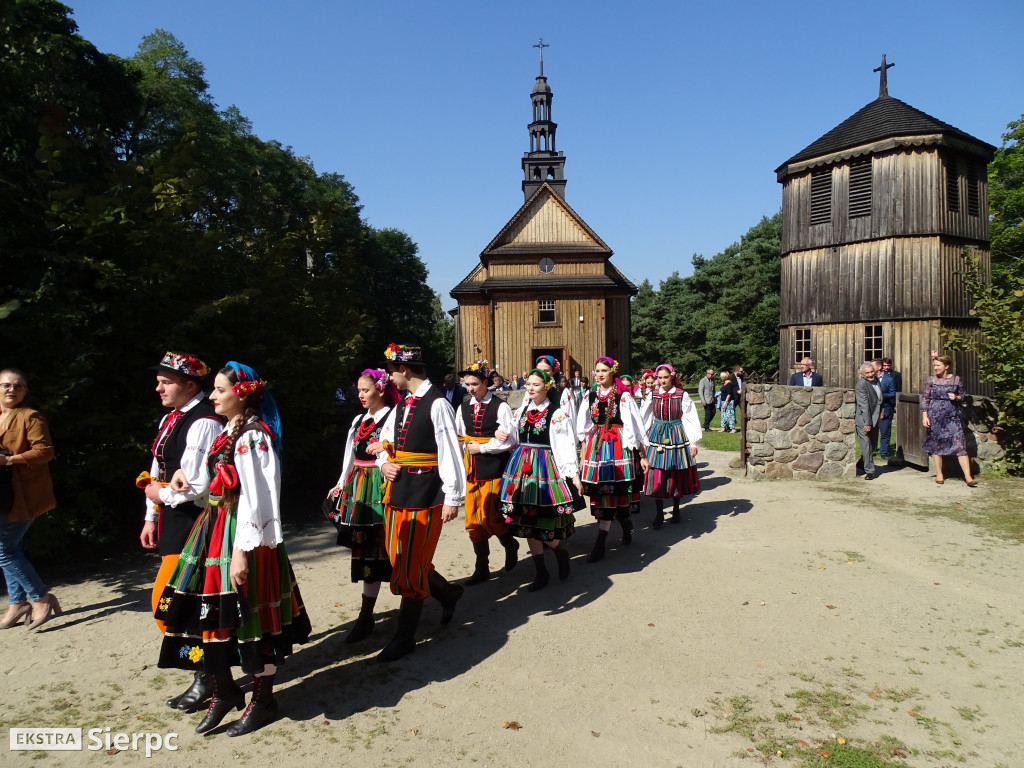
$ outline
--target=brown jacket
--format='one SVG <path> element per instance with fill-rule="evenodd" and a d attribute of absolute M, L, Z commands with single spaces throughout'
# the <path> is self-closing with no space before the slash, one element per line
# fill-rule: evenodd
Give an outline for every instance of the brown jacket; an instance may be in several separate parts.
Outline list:
<path fill-rule="evenodd" d="M 46 420 L 40 413 L 31 409 L 18 407 L 10 410 L 0 422 L 0 445 L 13 455 L 20 455 L 27 464 L 13 464 L 0 470 L 13 472 L 13 504 L 7 519 L 11 522 L 31 520 L 54 508 L 56 504 L 48 464 L 54 457 L 54 450 Z"/>

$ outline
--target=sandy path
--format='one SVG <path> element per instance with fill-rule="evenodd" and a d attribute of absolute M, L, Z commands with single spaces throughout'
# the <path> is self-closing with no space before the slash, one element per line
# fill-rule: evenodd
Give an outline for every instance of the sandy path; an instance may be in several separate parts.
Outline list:
<path fill-rule="evenodd" d="M 180 734 L 177 751 L 146 757 L 141 751 L 7 752 L 3 765 L 70 765 L 145 761 L 183 765 L 286 762 L 290 765 L 665 766 L 760 765 L 746 750 L 758 746 L 738 733 L 715 733 L 732 715 L 746 725 L 758 713 L 773 733 L 825 744 L 840 735 L 853 744 L 890 737 L 909 748 L 904 765 L 1024 766 L 1020 723 L 1024 722 L 1024 603 L 1020 547 L 987 537 L 968 525 L 913 513 L 905 503 L 978 503 L 958 482 L 939 488 L 913 469 L 885 474 L 874 482 L 753 482 L 726 468 L 730 455 L 707 451 L 701 455 L 703 492 L 687 507 L 688 521 L 651 531 L 652 510 L 645 501 L 633 546 L 620 546 L 616 527 L 604 562 L 585 564 L 596 527 L 587 518 L 571 541 L 573 572 L 569 580 L 528 595 L 531 563 L 467 591 L 452 625 L 441 629 L 437 603 L 426 606 L 417 653 L 393 665 L 376 665 L 371 657 L 391 635 L 398 600 L 385 593 L 377 604 L 383 617 L 373 638 L 354 647 L 340 642 L 359 605 L 359 587 L 348 583 L 347 552 L 336 548 L 327 523 L 289 531 L 289 549 L 314 624 L 314 636 L 278 675 L 282 719 L 249 738 L 199 737 L 191 732 L 199 717 L 167 710 L 162 700 L 187 684 L 187 673 L 154 669 L 160 638 L 147 614 L 154 559 L 141 558 L 101 576 L 53 585 L 68 613 L 37 634 L 17 628 L 3 632 L 3 727 L 70 726 Z M 435 563 L 450 579 L 469 576 L 473 554 L 459 521 L 445 529 Z M 854 723 L 838 728 L 799 708 L 796 692 L 821 693 L 829 684 Z"/>

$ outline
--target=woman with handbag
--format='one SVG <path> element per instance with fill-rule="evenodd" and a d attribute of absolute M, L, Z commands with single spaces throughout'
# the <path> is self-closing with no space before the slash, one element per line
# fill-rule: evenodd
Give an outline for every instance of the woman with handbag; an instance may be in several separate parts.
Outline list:
<path fill-rule="evenodd" d="M 9 608 L 0 622 L 0 629 L 10 628 L 25 620 L 29 629 L 36 629 L 62 612 L 59 601 L 51 594 L 22 550 L 21 543 L 33 520 L 56 506 L 48 465 L 55 455 L 46 420 L 39 412 L 21 406 L 28 392 L 25 375 L 14 368 L 0 370 L 0 562 L 8 588 Z"/>

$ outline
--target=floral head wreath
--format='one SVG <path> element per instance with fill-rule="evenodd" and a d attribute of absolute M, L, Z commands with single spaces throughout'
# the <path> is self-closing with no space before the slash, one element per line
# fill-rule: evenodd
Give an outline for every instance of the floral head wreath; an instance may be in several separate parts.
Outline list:
<path fill-rule="evenodd" d="M 401 345 L 394 343 L 390 343 L 385 351 L 385 357 L 389 362 L 402 363 L 423 363 L 422 350 L 420 347 Z"/>
<path fill-rule="evenodd" d="M 486 372 L 487 368 L 488 361 L 486 360 L 480 360 L 470 364 L 467 366 L 466 370 L 473 371 Z"/>
<path fill-rule="evenodd" d="M 381 368 L 373 369 L 368 368 L 362 371 L 360 378 L 368 378 L 372 380 L 378 392 L 383 393 L 389 380 L 389 374 Z"/>
<path fill-rule="evenodd" d="M 167 351 L 158 365 L 151 367 L 155 370 L 168 370 L 189 378 L 201 379 L 209 374 L 210 369 L 202 360 L 192 355 L 183 352 Z"/>
<path fill-rule="evenodd" d="M 619 369 L 619 365 L 617 361 L 611 358 L 606 356 L 602 356 L 595 360 L 595 367 L 597 363 L 604 363 L 610 368 L 613 375 L 617 374 Z"/>
<path fill-rule="evenodd" d="M 554 372 L 560 372 L 560 365 L 558 359 L 551 355 L 541 355 L 535 359 L 535 365 L 538 365 L 542 361 L 548 362 Z"/>
<path fill-rule="evenodd" d="M 534 368 L 529 372 L 527 376 L 538 375 L 544 383 L 545 391 L 550 391 L 554 383 L 553 377 L 549 373 L 538 368 Z"/>
<path fill-rule="evenodd" d="M 261 380 L 244 380 L 240 377 L 245 376 L 244 372 L 238 371 L 236 373 L 240 380 L 231 386 L 233 391 L 239 398 L 245 398 L 254 394 L 263 393 L 265 386 L 265 382 Z"/>
<path fill-rule="evenodd" d="M 659 364 L 654 371 L 658 371 L 665 369 L 670 374 L 671 378 L 670 387 L 675 387 L 678 389 L 682 389 L 682 385 L 672 365 L 668 364 Z"/>

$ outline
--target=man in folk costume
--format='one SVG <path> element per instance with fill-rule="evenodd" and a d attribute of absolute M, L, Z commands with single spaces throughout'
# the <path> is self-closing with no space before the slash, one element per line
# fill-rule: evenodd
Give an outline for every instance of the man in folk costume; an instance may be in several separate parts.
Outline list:
<path fill-rule="evenodd" d="M 442 525 L 455 519 L 465 496 L 466 474 L 461 458 L 453 411 L 441 390 L 429 381 L 420 348 L 390 344 L 385 353 L 385 366 L 396 386 L 411 393 L 391 411 L 381 432 L 381 443 L 386 449 L 377 454 L 382 474 L 388 482 L 384 499 L 387 550 L 392 563 L 391 590 L 401 598 L 396 635 L 376 658 L 382 662 L 394 661 L 415 650 L 415 634 L 424 601 L 430 595 L 442 604 L 442 625 L 450 622 L 464 587 L 449 582 L 435 570 L 432 561 Z"/>
<path fill-rule="evenodd" d="M 144 525 L 140 537 L 142 547 L 157 550 L 163 559 L 152 591 L 152 603 L 154 611 L 196 520 L 202 512 L 206 497 L 205 464 L 210 447 L 222 430 L 224 422 L 204 396 L 201 379 L 209 373 L 209 367 L 193 355 L 168 351 L 152 370 L 156 371 L 157 391 L 163 406 L 173 409 L 161 421 L 151 450 L 152 458 L 150 471 L 141 473 L 136 483 L 145 493 L 147 499 Z M 185 692 L 168 700 L 167 706 L 188 712 L 197 711 L 212 692 L 202 673 L 197 671 L 192 684 Z M 180 492 L 168 486 L 172 476 L 180 469 L 188 482 L 188 489 Z M 166 629 L 161 621 L 156 621 L 162 632 Z"/>
<path fill-rule="evenodd" d="M 467 486 L 465 508 L 465 525 L 475 552 L 475 570 L 465 584 L 469 586 L 484 582 L 491 577 L 489 565 L 489 537 L 496 536 L 505 550 L 504 570 L 511 571 L 518 561 L 519 543 L 508 531 L 501 508 L 499 493 L 501 481 L 511 450 L 516 444 L 517 431 L 512 411 L 506 402 L 488 392 L 486 371 L 480 362 L 459 373 L 471 398 L 460 404 L 456 411 L 455 426 L 464 450 L 464 464 L 467 475 Z M 494 435 L 499 429 L 508 434 L 504 440 L 498 440 Z"/>

